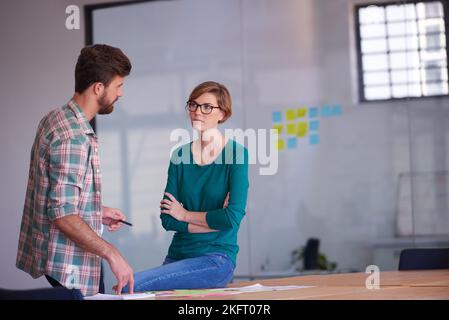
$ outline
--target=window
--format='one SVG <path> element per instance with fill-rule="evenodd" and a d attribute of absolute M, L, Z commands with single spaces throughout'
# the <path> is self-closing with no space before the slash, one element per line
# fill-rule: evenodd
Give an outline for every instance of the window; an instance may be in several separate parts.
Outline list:
<path fill-rule="evenodd" d="M 401 4 L 391 3 L 356 6 L 356 16 L 357 40 L 358 53 L 360 97 L 362 101 L 370 101 L 448 95 L 448 38 L 446 29 L 448 24 L 448 5 L 445 0 L 435 1 L 405 1 Z"/>

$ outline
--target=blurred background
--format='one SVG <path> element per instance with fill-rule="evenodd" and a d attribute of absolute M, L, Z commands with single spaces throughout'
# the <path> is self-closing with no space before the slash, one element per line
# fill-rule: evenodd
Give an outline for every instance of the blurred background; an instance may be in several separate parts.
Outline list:
<path fill-rule="evenodd" d="M 161 265 L 173 234 L 162 229 L 159 218 L 159 204 L 166 181 L 170 151 L 177 141 L 170 141 L 170 133 L 177 128 L 191 130 L 184 108 L 188 95 L 197 84 L 211 79 L 229 87 L 233 100 L 233 116 L 221 129 L 277 129 L 278 171 L 273 175 L 260 175 L 260 163 L 250 165 L 250 185 L 247 212 L 239 231 L 239 251 L 234 281 L 291 275 L 344 272 L 364 272 L 368 265 L 375 264 L 382 270 L 397 270 L 399 252 L 406 247 L 449 247 L 449 147 L 448 36 L 449 14 L 447 1 L 267 0 L 225 0 L 119 1 L 3 0 L 0 5 L 1 72 L 0 101 L 1 176 L 4 180 L 1 187 L 0 286 L 7 288 L 27 288 L 49 286 L 43 278 L 36 280 L 15 268 L 16 251 L 26 186 L 30 152 L 38 122 L 49 111 L 66 103 L 74 92 L 74 69 L 80 49 L 89 43 L 103 43 L 120 47 L 131 59 L 133 70 L 125 83 L 124 96 L 117 104 L 113 115 L 96 117 L 96 130 L 99 137 L 103 184 L 103 203 L 123 210 L 133 225 L 112 234 L 105 231 L 104 237 L 121 251 L 135 271 Z M 80 29 L 66 27 L 68 5 L 79 7 Z M 111 271 L 106 267 L 106 288 L 109 293 L 114 280 Z"/>

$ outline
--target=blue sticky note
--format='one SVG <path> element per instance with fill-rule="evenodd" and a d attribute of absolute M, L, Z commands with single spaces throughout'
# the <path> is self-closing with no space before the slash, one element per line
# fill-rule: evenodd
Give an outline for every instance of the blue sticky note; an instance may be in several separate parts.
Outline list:
<path fill-rule="evenodd" d="M 318 116 L 318 109 L 317 107 L 313 107 L 309 109 L 309 118 L 314 118 Z"/>
<path fill-rule="evenodd" d="M 309 141 L 310 145 L 317 145 L 319 142 L 319 135 L 313 134 L 315 135 L 310 135 L 309 137 Z"/>
<path fill-rule="evenodd" d="M 272 121 L 275 122 L 281 122 L 282 120 L 282 112 L 278 111 L 276 111 L 272 113 Z"/>
<path fill-rule="evenodd" d="M 313 120 L 309 122 L 309 131 L 315 131 L 319 130 L 319 121 L 317 120 Z"/>
<path fill-rule="evenodd" d="M 324 105 L 323 107 L 322 105 L 321 111 L 321 115 L 324 117 L 329 117 L 333 115 L 332 108 L 330 106 L 326 105 Z"/>
<path fill-rule="evenodd" d="M 287 143 L 288 149 L 293 149 L 297 147 L 297 138 L 295 137 L 290 137 L 292 138 L 288 138 Z"/>
<path fill-rule="evenodd" d="M 342 114 L 342 110 L 341 105 L 334 105 L 332 108 L 332 114 L 335 116 L 340 116 Z"/>

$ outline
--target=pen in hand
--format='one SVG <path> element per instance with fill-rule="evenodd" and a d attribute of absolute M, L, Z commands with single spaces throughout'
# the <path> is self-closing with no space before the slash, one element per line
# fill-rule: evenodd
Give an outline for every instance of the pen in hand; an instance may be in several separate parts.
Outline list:
<path fill-rule="evenodd" d="M 123 220 L 116 220 L 118 221 L 125 224 L 129 226 L 134 226 L 132 224 Z"/>

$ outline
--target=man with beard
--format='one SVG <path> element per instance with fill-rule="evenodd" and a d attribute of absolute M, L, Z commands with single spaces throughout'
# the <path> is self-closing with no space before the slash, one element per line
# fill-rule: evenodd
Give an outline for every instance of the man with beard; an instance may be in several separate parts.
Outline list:
<path fill-rule="evenodd" d="M 117 280 L 116 291 L 120 295 L 122 287 L 128 284 L 133 289 L 133 271 L 117 249 L 102 238 L 103 225 L 107 225 L 109 231 L 114 232 L 122 226 L 120 220 L 126 220 L 125 216 L 120 210 L 102 206 L 101 199 L 102 186 L 97 136 L 89 123 L 97 114 L 110 114 L 113 110 L 113 105 L 122 94 L 124 79 L 131 72 L 131 62 L 121 50 L 107 45 L 92 45 L 82 49 L 75 68 L 75 94 L 67 104 L 50 112 L 40 121 L 32 149 L 27 188 L 21 226 L 16 264 L 18 268 L 28 273 L 34 278 L 44 275 L 52 286 L 62 286 L 80 289 L 83 295 L 93 295 L 99 292 L 101 273 L 101 260 L 105 258 Z"/>

